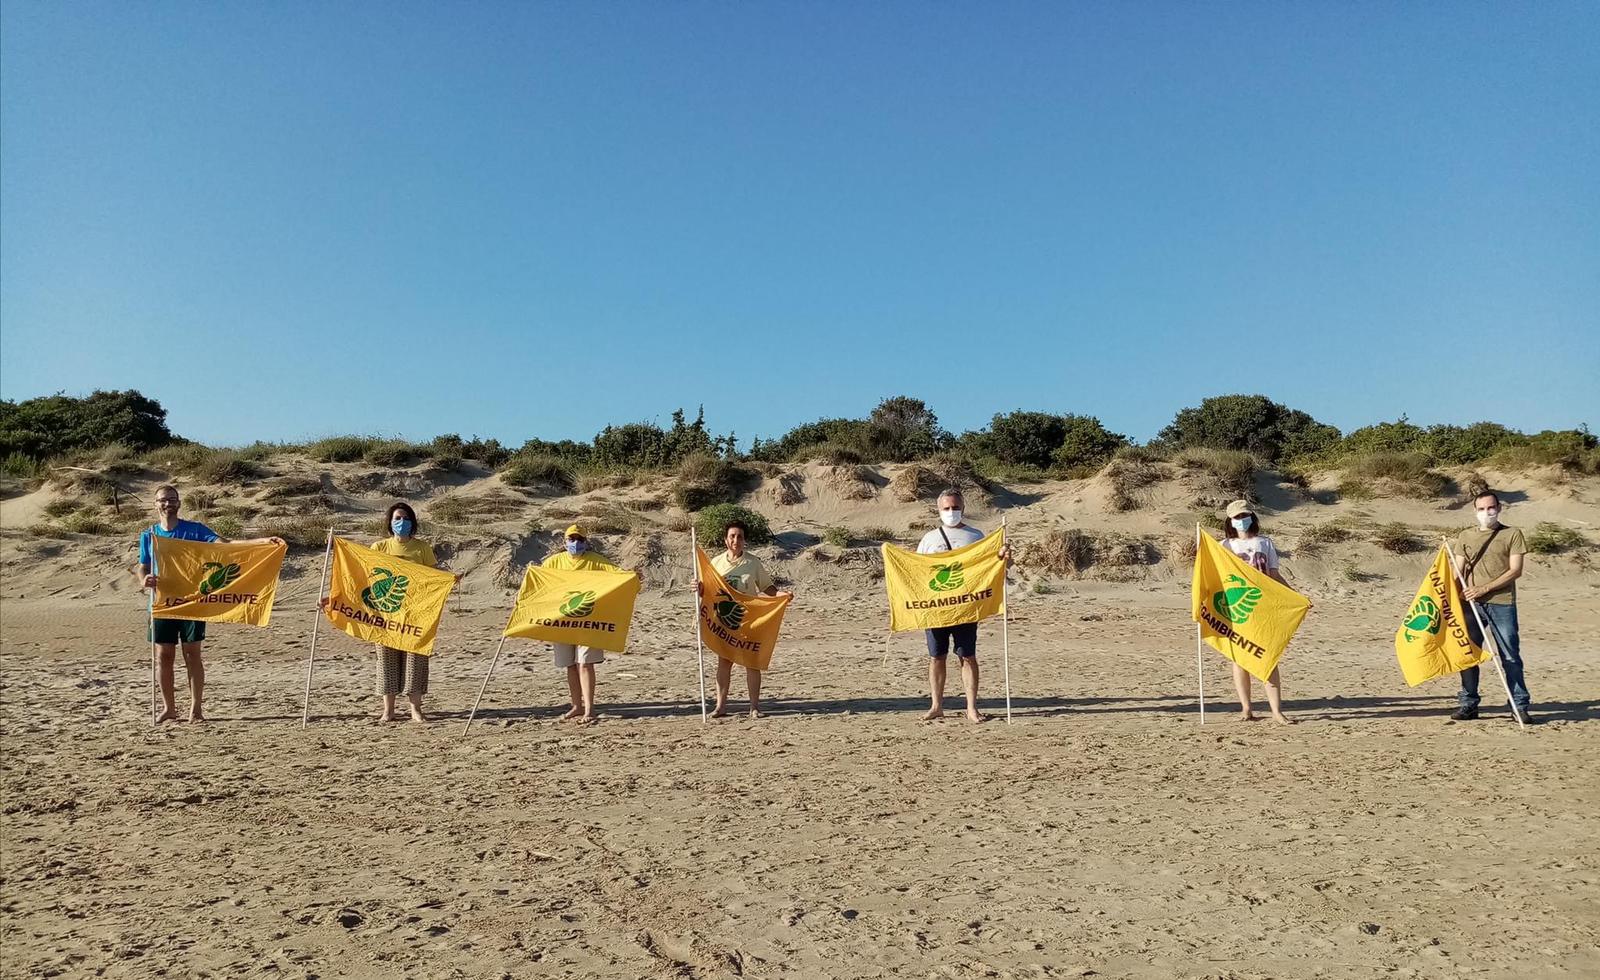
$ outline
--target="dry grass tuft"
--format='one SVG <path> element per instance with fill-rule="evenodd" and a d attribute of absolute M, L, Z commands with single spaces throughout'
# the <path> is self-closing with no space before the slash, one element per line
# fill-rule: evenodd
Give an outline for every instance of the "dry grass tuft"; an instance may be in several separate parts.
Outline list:
<path fill-rule="evenodd" d="M 1447 477 L 1431 469 L 1427 457 L 1416 453 L 1390 452 L 1374 452 L 1353 458 L 1347 462 L 1339 490 L 1341 496 L 1350 499 L 1363 499 L 1373 496 L 1396 496 L 1413 499 L 1431 499 L 1446 493 L 1452 485 Z"/>
<path fill-rule="evenodd" d="M 1373 543 L 1384 550 L 1397 554 L 1407 554 L 1421 550 L 1423 546 L 1410 527 L 1403 523 L 1395 522 L 1382 525 L 1374 530 Z"/>

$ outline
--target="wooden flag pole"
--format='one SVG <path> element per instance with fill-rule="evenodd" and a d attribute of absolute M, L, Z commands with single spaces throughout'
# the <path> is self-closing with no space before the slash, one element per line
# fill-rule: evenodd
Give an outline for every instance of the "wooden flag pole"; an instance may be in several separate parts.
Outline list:
<path fill-rule="evenodd" d="M 462 732 L 463 736 L 467 735 L 490 678 L 496 667 L 498 659 L 505 643 L 506 636 L 502 635 L 474 702 L 470 711 Z"/>
<path fill-rule="evenodd" d="M 1526 726 L 1521 712 L 1514 703 L 1510 687 L 1500 660 L 1499 640 L 1483 619 L 1476 602 L 1468 600 L 1463 599 L 1471 609 L 1485 642 L 1492 645 L 1492 658 L 1501 681 L 1514 717 L 1517 721 L 1519 728 L 1525 730 Z M 1447 539 L 1442 539 L 1458 583 L 1461 589 L 1466 590 L 1467 584 L 1461 575 L 1461 569 Z"/>
<path fill-rule="evenodd" d="M 317 600 L 313 608 L 313 631 L 311 638 L 305 686 L 302 722 L 302 728 L 308 727 L 309 707 L 317 637 L 322 613 L 320 605 L 326 591 L 333 536 L 333 529 L 330 525 L 328 530 L 324 562 Z"/>
<path fill-rule="evenodd" d="M 702 583 L 699 576 L 697 533 L 695 528 L 691 526 L 691 553 L 690 560 L 695 574 L 695 588 L 692 596 L 695 606 L 693 621 L 696 639 L 697 653 L 699 665 L 699 685 L 703 724 L 707 724 L 709 720 L 706 698 L 705 663 L 702 637 L 699 624 L 700 607 Z"/>
<path fill-rule="evenodd" d="M 1196 630 L 1197 652 L 1197 670 L 1199 697 L 1200 724 L 1204 726 L 1205 716 L 1203 654 L 1203 640 L 1201 626 L 1197 621 L 1195 626 Z M 1196 556 L 1195 561 L 1199 562 L 1201 527 L 1197 521 L 1196 528 Z"/>
<path fill-rule="evenodd" d="M 1007 567 L 1002 578 L 1002 597 L 1003 615 L 1002 634 L 1003 656 L 1003 670 L 1006 706 L 1006 719 L 1008 725 L 1012 722 L 1011 692 L 1009 677 L 1009 640 L 1008 636 L 1009 608 L 1007 601 L 1008 578 L 1009 568 Z M 1002 539 L 1004 539 L 1006 526 L 1006 518 L 1002 517 Z M 1003 547 L 1009 547 L 1009 542 L 1003 541 Z"/>

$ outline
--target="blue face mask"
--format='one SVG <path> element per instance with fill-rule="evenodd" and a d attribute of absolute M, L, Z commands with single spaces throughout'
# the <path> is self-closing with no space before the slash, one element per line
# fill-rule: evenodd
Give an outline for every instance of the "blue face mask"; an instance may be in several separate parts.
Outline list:
<path fill-rule="evenodd" d="M 1237 531 L 1244 532 L 1250 529 L 1253 524 L 1253 519 L 1248 517 L 1231 519 L 1231 525 Z"/>
<path fill-rule="evenodd" d="M 586 550 L 586 542 L 582 540 L 568 540 L 565 545 L 569 555 L 576 557 Z"/>
<path fill-rule="evenodd" d="M 391 522 L 391 529 L 394 534 L 399 537 L 407 537 L 411 536 L 415 528 L 415 521 L 401 517 L 395 517 Z"/>

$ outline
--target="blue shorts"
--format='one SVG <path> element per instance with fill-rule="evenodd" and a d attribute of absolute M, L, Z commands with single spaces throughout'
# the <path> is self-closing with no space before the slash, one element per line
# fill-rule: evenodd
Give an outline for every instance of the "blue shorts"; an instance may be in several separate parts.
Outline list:
<path fill-rule="evenodd" d="M 939 659 L 945 658 L 953 645 L 958 658 L 975 658 L 978 623 L 968 623 L 947 627 L 941 627 L 925 630 L 929 657 Z"/>

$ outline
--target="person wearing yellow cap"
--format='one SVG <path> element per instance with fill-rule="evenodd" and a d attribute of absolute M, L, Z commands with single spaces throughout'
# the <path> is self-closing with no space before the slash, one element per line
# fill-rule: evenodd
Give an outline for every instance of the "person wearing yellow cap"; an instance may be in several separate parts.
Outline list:
<path fill-rule="evenodd" d="M 571 707 L 561 718 L 565 720 L 577 720 L 583 724 L 593 723 L 597 718 L 595 707 L 596 674 L 594 665 L 604 661 L 604 650 L 581 645 L 552 643 L 555 666 L 566 668 L 568 686 L 571 698 Z M 589 548 L 586 532 L 581 525 L 572 524 L 565 531 L 565 549 L 552 554 L 541 562 L 541 567 L 564 571 L 579 570 L 622 570 L 607 558 Z"/>
<path fill-rule="evenodd" d="M 1223 544 L 1244 562 L 1282 584 L 1288 586 L 1279 569 L 1279 555 L 1271 539 L 1260 532 L 1260 521 L 1248 502 L 1242 499 L 1231 502 L 1226 509 Z M 1233 680 L 1241 705 L 1240 720 L 1255 721 L 1252 708 L 1251 675 L 1236 662 L 1232 666 Z M 1268 701 L 1273 719 L 1283 724 L 1294 723 L 1282 711 L 1282 696 L 1279 670 L 1275 667 L 1265 683 Z"/>

